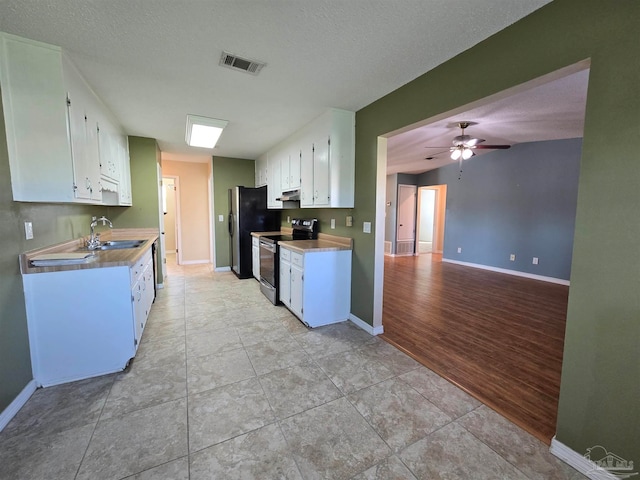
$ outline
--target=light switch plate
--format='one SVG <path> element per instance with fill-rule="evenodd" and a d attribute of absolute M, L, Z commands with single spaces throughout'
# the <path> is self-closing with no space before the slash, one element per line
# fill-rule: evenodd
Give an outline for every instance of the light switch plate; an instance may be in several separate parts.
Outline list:
<path fill-rule="evenodd" d="M 33 239 L 33 229 L 32 222 L 25 222 L 25 235 L 27 240 L 32 239 Z"/>
<path fill-rule="evenodd" d="M 331 229 L 335 229 L 336 225 L 336 220 L 332 218 L 331 221 Z"/>
<path fill-rule="evenodd" d="M 371 222 L 363 222 L 363 232 L 366 233 L 371 233 Z"/>
<path fill-rule="evenodd" d="M 219 215 L 218 217 L 218 221 L 221 222 L 225 221 L 224 220 L 224 216 L 223 215 Z"/>

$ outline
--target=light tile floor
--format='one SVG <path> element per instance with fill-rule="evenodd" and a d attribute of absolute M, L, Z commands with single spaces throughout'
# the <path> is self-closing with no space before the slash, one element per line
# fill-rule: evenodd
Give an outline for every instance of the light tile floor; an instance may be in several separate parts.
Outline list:
<path fill-rule="evenodd" d="M 128 371 L 37 391 L 0 435 L 0 480 L 77 480 L 334 479 L 577 479 L 586 478 L 548 453 L 548 447 L 385 342 L 347 322 L 311 330 L 305 327 L 283 307 L 274 307 L 261 295 L 254 279 L 238 281 L 232 273 L 212 273 L 210 266 L 172 267 L 154 305 L 137 356 Z"/>

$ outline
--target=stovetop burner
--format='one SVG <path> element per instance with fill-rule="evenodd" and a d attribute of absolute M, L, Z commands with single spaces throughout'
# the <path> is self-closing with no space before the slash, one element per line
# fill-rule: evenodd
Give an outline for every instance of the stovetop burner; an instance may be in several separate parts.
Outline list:
<path fill-rule="evenodd" d="M 275 243 L 279 241 L 291 241 L 295 238 L 291 235 L 268 235 L 266 236 L 261 236 L 260 239 L 268 242 L 269 243 Z"/>
<path fill-rule="evenodd" d="M 292 235 L 271 235 L 261 236 L 260 239 L 268 243 L 276 243 L 280 241 L 309 240 L 314 240 L 318 238 L 318 230 L 317 219 L 293 219 L 291 224 L 292 226 Z"/>

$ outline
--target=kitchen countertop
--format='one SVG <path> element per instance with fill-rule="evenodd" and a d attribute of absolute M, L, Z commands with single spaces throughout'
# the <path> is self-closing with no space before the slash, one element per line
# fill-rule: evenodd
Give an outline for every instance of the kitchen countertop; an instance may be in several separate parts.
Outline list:
<path fill-rule="evenodd" d="M 293 251 L 300 253 L 327 252 L 332 251 L 349 250 L 353 250 L 353 238 L 342 237 L 319 233 L 317 240 L 305 240 L 283 241 L 278 242 L 279 245 Z"/>
<path fill-rule="evenodd" d="M 111 229 L 100 233 L 101 242 L 112 240 L 146 240 L 141 246 L 136 248 L 105 250 L 95 250 L 91 251 L 86 248 L 86 241 L 89 236 L 29 251 L 20 255 L 20 264 L 22 274 L 51 272 L 122 266 L 133 266 L 160 236 L 158 230 L 153 228 L 130 228 L 126 229 Z M 46 254 L 71 253 L 81 253 L 80 252 L 93 253 L 92 257 L 84 263 L 38 267 L 32 266 L 31 259 L 36 256 Z"/>
<path fill-rule="evenodd" d="M 258 238 L 262 236 L 273 235 L 290 235 L 292 234 L 292 230 L 291 228 L 283 227 L 280 231 L 276 231 L 256 232 L 251 232 L 251 236 L 256 237 Z"/>

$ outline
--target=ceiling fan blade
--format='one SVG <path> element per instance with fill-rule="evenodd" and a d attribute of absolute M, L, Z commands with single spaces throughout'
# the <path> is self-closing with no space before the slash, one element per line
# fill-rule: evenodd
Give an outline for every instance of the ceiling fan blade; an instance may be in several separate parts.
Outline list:
<path fill-rule="evenodd" d="M 472 148 L 479 149 L 508 149 L 512 146 L 510 145 L 476 145 Z"/>
<path fill-rule="evenodd" d="M 451 151 L 447 148 L 446 150 L 443 150 L 436 153 L 430 154 L 429 153 L 427 157 L 425 157 L 425 160 L 433 160 L 439 155 L 446 152 L 447 152 Z M 424 147 L 427 148 L 432 148 L 430 147 Z M 443 146 L 442 148 L 444 148 Z"/>
<path fill-rule="evenodd" d="M 484 139 L 476 138 L 469 135 L 459 135 L 453 138 L 452 143 L 454 146 L 463 145 L 470 146 L 474 146 L 485 141 Z"/>

